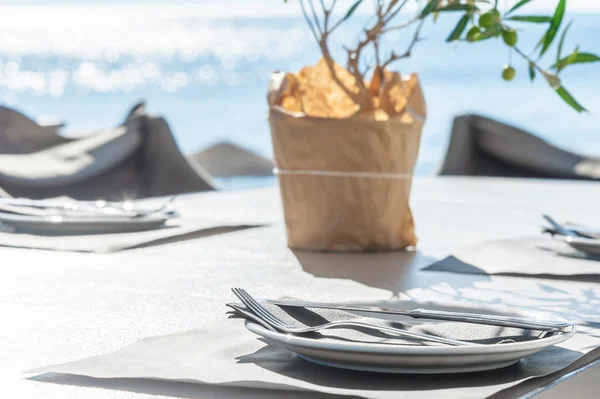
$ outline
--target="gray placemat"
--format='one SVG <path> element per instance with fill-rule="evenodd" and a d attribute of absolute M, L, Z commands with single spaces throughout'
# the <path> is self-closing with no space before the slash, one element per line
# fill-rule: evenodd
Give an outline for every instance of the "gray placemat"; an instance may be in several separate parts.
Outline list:
<path fill-rule="evenodd" d="M 593 277 L 600 278 L 600 259 L 587 256 L 564 243 L 553 239 L 549 236 L 540 236 L 514 239 L 484 242 L 457 249 L 450 256 L 423 269 L 424 270 L 471 274 L 500 275 L 520 275 L 568 277 Z"/>
<path fill-rule="evenodd" d="M 54 365 L 31 370 L 27 374 L 57 373 L 33 378 L 51 382 L 66 383 L 61 373 L 106 379 L 121 379 L 125 378 L 170 380 L 229 386 L 269 389 L 306 390 L 339 395 L 351 395 L 368 398 L 383 399 L 421 399 L 425 397 L 475 399 L 485 398 L 527 382 L 527 393 L 548 381 L 544 378 L 531 382 L 531 378 L 561 373 L 593 348 L 588 347 L 589 341 L 578 334 L 569 340 L 523 359 L 516 365 L 501 370 L 449 375 L 409 375 L 372 373 L 337 369 L 311 364 L 282 349 L 269 345 L 249 332 L 240 320 L 226 320 L 203 328 L 181 333 L 147 338 L 111 353 L 62 364 Z"/>
<path fill-rule="evenodd" d="M 250 227 L 254 227 L 245 224 L 237 225 L 229 222 L 207 221 L 206 222 L 177 220 L 168 222 L 163 228 L 138 232 L 103 234 L 77 235 L 38 235 L 23 233 L 0 232 L 0 246 L 23 248 L 51 250 L 81 252 L 110 253 L 122 250 L 162 244 L 212 235 Z"/>

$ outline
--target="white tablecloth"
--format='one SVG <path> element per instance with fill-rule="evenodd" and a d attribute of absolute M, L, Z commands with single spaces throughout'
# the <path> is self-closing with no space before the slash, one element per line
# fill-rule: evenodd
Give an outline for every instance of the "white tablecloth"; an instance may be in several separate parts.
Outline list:
<path fill-rule="evenodd" d="M 332 301 L 348 299 L 385 300 L 395 297 L 407 297 L 425 300 L 453 300 L 492 303 L 526 309 L 539 306 L 540 298 L 547 298 L 543 310 L 593 325 L 600 322 L 600 284 L 592 282 L 464 275 L 435 272 L 422 272 L 417 269 L 444 257 L 457 247 L 485 240 L 538 234 L 542 212 L 582 223 L 600 225 L 600 215 L 594 212 L 600 193 L 600 186 L 594 183 L 471 178 L 432 178 L 415 180 L 412 200 L 420 242 L 417 253 L 346 255 L 347 265 L 344 269 L 327 267 L 326 254 L 292 252 L 286 247 L 283 225 L 278 225 L 212 236 L 190 241 L 111 254 L 85 254 L 0 248 L 0 314 L 3 322 L 0 331 L 3 353 L 0 359 L 0 383 L 6 397 L 85 398 L 132 397 L 210 397 L 221 395 L 252 397 L 280 396 L 272 392 L 150 381 L 113 381 L 107 388 L 89 387 L 102 383 L 75 377 L 54 378 L 52 383 L 21 378 L 20 371 L 109 352 L 145 337 L 197 328 L 224 317 L 224 303 L 231 299 L 229 287 L 240 284 L 259 296 L 277 297 L 284 295 Z M 209 214 L 234 212 L 279 220 L 281 210 L 276 189 L 202 194 L 187 197 L 190 203 Z M 589 335 L 589 346 L 599 346 L 600 337 Z M 308 395 L 297 391 L 298 398 Z"/>

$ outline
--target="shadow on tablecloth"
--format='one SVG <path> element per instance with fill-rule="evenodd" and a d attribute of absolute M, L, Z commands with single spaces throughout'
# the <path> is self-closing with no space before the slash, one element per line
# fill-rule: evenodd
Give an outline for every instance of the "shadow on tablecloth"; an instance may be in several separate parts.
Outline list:
<path fill-rule="evenodd" d="M 482 276 L 489 276 L 496 275 L 501 276 L 524 277 L 529 277 L 541 279 L 548 279 L 591 282 L 600 282 L 600 274 L 593 274 L 557 275 L 550 272 L 546 273 L 527 273 L 525 269 L 523 272 L 489 272 L 480 267 L 474 265 L 463 261 L 454 256 L 449 256 L 423 269 L 425 271 L 430 271 L 445 272 L 463 274 L 468 274 Z M 600 262 L 598 268 L 600 272 Z M 573 258 L 577 260 L 582 258 Z"/>
<path fill-rule="evenodd" d="M 397 298 L 399 293 L 409 289 L 430 287 L 423 273 L 417 278 L 413 278 L 418 270 L 422 267 L 439 261 L 439 259 L 425 254 L 419 250 L 376 253 L 328 253 L 293 250 L 294 254 L 305 272 L 317 277 L 323 278 L 344 279 L 352 280 L 367 286 L 386 290 L 391 292 L 391 298 Z M 475 281 L 484 281 L 490 279 L 483 273 L 477 273 L 481 275 L 467 282 L 453 281 L 453 285 L 459 286 L 466 284 L 471 285 Z"/>

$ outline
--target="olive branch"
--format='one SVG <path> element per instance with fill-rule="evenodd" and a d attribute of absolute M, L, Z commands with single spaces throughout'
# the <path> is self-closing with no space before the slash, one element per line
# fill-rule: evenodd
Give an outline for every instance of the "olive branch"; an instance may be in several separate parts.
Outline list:
<path fill-rule="evenodd" d="M 573 65 L 600 61 L 600 57 L 592 53 L 580 51 L 578 46 L 570 53 L 563 56 L 563 50 L 565 39 L 573 21 L 569 22 L 562 30 L 567 0 L 558 0 L 557 7 L 552 15 L 521 15 L 515 13 L 533 0 L 520 0 L 511 8 L 504 12 L 499 11 L 498 0 L 430 0 L 422 1 L 417 13 L 411 18 L 400 20 L 400 13 L 410 0 L 372 0 L 376 18 L 364 28 L 358 41 L 354 47 L 346 49 L 346 69 L 355 77 L 355 87 L 350 87 L 343 83 L 336 74 L 334 59 L 330 51 L 328 41 L 333 32 L 353 15 L 365 0 L 357 0 L 334 22 L 334 11 L 337 5 L 337 0 L 298 0 L 305 20 L 321 51 L 333 79 L 352 100 L 363 110 L 374 108 L 373 98 L 365 79 L 366 73 L 372 70 L 379 74 L 380 82 L 384 80 L 384 70 L 393 63 L 409 57 L 421 39 L 421 32 L 425 21 L 430 18 L 436 20 L 442 14 L 460 14 L 457 23 L 445 41 L 475 43 L 499 38 L 509 49 L 509 59 L 513 52 L 525 61 L 530 79 L 533 82 L 538 74 L 542 75 L 551 88 L 570 106 L 577 112 L 587 111 L 564 87 L 559 75 L 564 69 Z M 528 53 L 518 46 L 518 33 L 513 24 L 547 24 L 547 29 L 532 52 Z M 408 46 L 401 52 L 392 51 L 383 55 L 379 44 L 386 33 L 403 29 L 412 29 Z M 545 68 L 540 65 L 540 60 L 547 52 L 558 36 L 559 38 L 555 60 L 550 67 Z M 516 71 L 509 60 L 502 71 L 502 78 L 509 81 L 515 77 Z M 369 65 L 364 61 L 367 50 L 374 56 L 375 61 L 374 65 Z"/>

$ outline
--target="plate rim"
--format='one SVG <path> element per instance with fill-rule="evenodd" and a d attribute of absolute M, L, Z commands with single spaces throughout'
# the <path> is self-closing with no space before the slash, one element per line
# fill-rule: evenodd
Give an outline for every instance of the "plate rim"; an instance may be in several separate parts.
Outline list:
<path fill-rule="evenodd" d="M 583 245 L 590 246 L 600 247 L 600 239 L 581 237 L 577 237 L 558 235 L 554 235 L 556 240 L 570 244 L 579 244 Z"/>
<path fill-rule="evenodd" d="M 0 212 L 0 222 L 10 226 L 11 223 L 22 224 L 34 224 L 48 226 L 73 225 L 78 225 L 93 224 L 97 225 L 102 224 L 140 224 L 163 223 L 170 219 L 168 216 L 155 217 L 151 216 L 145 216 L 133 218 L 108 218 L 102 217 L 94 219 L 95 218 L 81 219 L 74 219 L 67 216 L 61 221 L 55 222 L 48 220 L 47 217 L 27 215 L 13 215 Z"/>

